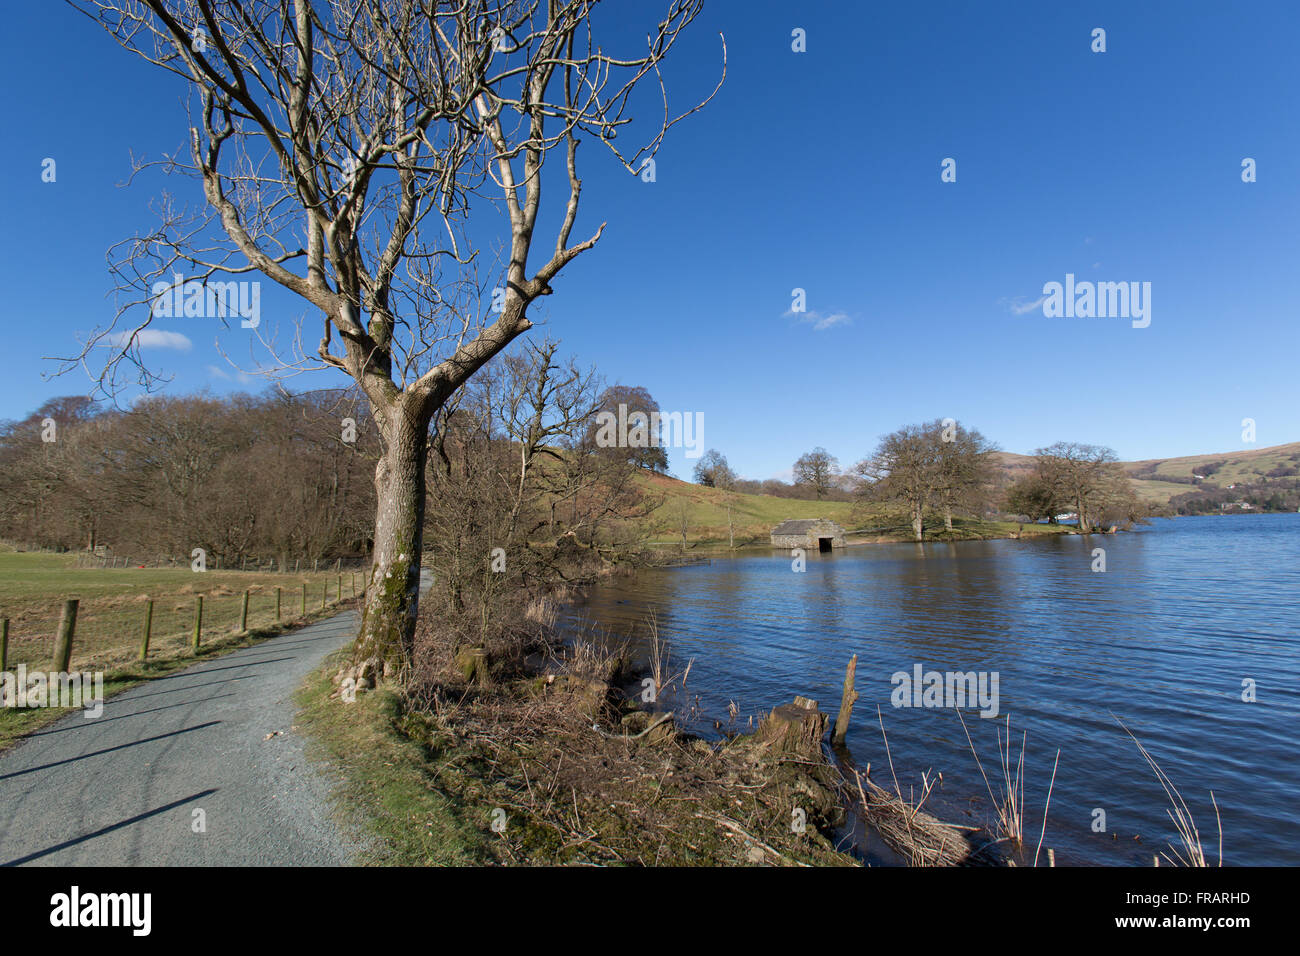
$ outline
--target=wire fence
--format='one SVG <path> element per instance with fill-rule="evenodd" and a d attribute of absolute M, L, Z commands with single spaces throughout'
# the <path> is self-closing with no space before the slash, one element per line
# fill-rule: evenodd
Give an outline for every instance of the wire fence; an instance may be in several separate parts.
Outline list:
<path fill-rule="evenodd" d="M 167 591 L 117 593 L 81 599 L 74 596 L 32 609 L 30 603 L 17 615 L 0 619 L 0 672 L 21 665 L 57 670 L 56 645 L 69 602 L 76 601 L 71 660 L 74 669 L 92 669 L 193 653 L 196 640 L 199 646 L 262 627 L 293 621 L 310 613 L 363 596 L 367 575 L 363 569 L 303 575 L 280 575 L 261 581 L 214 582 Z"/>

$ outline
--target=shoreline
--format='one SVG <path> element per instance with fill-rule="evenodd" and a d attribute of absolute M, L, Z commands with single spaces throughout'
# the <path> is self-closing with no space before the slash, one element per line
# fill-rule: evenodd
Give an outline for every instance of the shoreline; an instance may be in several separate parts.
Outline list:
<path fill-rule="evenodd" d="M 863 534 L 847 533 L 844 549 L 883 544 L 949 544 L 978 541 L 1005 540 L 1022 540 L 1063 536 L 1109 535 L 1126 532 L 1126 528 L 1098 529 L 1084 534 L 1070 525 L 1034 524 L 1026 523 L 1021 527 L 1018 522 L 980 522 L 976 529 L 968 521 L 948 532 L 943 529 L 929 530 L 921 542 L 906 534 L 879 534 L 868 536 Z M 649 542 L 646 546 L 649 551 L 659 554 L 672 553 L 687 555 L 719 556 L 743 552 L 787 552 L 791 549 L 765 543 L 754 537 L 733 547 L 728 547 L 724 539 L 709 537 L 692 540 L 684 551 L 679 543 L 661 540 Z"/>

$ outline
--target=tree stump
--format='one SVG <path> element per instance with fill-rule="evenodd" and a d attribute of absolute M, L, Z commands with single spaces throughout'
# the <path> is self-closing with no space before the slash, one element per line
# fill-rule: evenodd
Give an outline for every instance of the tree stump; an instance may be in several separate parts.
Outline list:
<path fill-rule="evenodd" d="M 817 701 L 797 696 L 793 704 L 777 706 L 762 722 L 757 733 L 758 739 L 780 756 L 793 757 L 809 760 L 818 760 L 821 755 L 821 741 L 826 729 L 827 715 L 819 711 Z"/>
<path fill-rule="evenodd" d="M 454 666 L 467 683 L 487 684 L 490 680 L 489 667 L 485 648 L 481 646 L 463 646 L 456 651 L 454 657 Z"/>

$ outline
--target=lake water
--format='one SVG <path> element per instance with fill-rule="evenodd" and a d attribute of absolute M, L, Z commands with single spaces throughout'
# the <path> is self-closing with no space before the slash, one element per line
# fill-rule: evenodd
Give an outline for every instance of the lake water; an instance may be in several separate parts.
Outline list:
<path fill-rule="evenodd" d="M 729 727 L 728 702 L 739 707 L 738 728 L 798 694 L 815 698 L 834 718 L 846 662 L 856 652 L 860 695 L 847 743 L 857 764 L 871 763 L 874 780 L 892 789 L 878 717 L 879 706 L 900 787 L 919 789 L 922 771 L 943 772 L 943 783 L 926 807 L 949 821 L 973 826 L 992 819 L 991 801 L 953 707 L 894 707 L 892 674 L 914 670 L 997 673 L 999 718 L 981 719 L 977 708 L 962 711 L 996 793 L 1001 773 L 995 731 L 1010 716 L 1017 757 L 1021 731 L 1026 732 L 1026 839 L 1036 844 L 1056 750 L 1061 752 L 1043 846 L 1055 848 L 1058 864 L 1152 864 L 1152 855 L 1177 840 L 1162 787 L 1116 719 L 1134 732 L 1186 799 L 1212 863 L 1218 856 L 1218 834 L 1210 790 L 1220 806 L 1225 864 L 1300 865 L 1300 649 L 1295 602 L 1300 595 L 1300 514 L 1161 519 L 1128 534 L 982 542 L 868 545 L 807 557 L 806 572 L 795 573 L 788 551 L 755 551 L 697 566 L 651 571 L 597 586 L 570 614 L 644 650 L 644 623 L 652 611 L 679 664 L 694 657 L 686 692 L 699 709 L 694 730 L 707 736 Z M 1105 549 L 1106 572 L 1092 571 L 1094 548 Z M 1254 681 L 1256 703 L 1241 700 L 1246 680 Z M 1105 832 L 1093 832 L 1098 809 L 1105 811 Z"/>

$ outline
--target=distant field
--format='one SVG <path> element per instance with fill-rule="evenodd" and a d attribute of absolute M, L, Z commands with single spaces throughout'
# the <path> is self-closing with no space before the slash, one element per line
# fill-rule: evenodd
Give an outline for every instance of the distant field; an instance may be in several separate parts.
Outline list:
<path fill-rule="evenodd" d="M 189 569 L 102 569 L 76 568 L 72 554 L 0 552 L 0 616 L 10 620 L 7 666 L 49 664 L 64 599 L 80 599 L 74 649 L 74 664 L 118 664 L 137 655 L 149 599 L 154 601 L 151 635 L 151 655 L 176 653 L 190 645 L 198 594 L 204 596 L 203 634 L 213 639 L 239 631 L 243 591 L 249 590 L 248 628 L 267 625 L 276 622 L 276 588 L 281 588 L 281 620 L 290 620 L 302 613 L 303 585 L 307 584 L 307 610 L 319 608 L 327 588 L 329 602 L 338 600 L 339 576 L 332 573 L 273 574 L 224 571 L 195 572 Z M 342 573 L 343 598 L 350 597 L 354 581 L 359 594 L 363 586 L 363 574 Z"/>
<path fill-rule="evenodd" d="M 908 530 L 886 515 L 883 509 L 863 507 L 851 502 L 802 500 L 763 495 L 733 494 L 731 498 L 736 547 L 768 545 L 772 527 L 787 519 L 826 518 L 839 524 L 849 532 L 851 543 L 906 535 Z M 665 496 L 665 501 L 651 517 L 653 531 L 651 543 L 664 546 L 681 545 L 680 502 L 687 503 L 687 540 L 690 547 L 725 547 L 729 542 L 725 492 L 660 475 L 651 475 L 644 478 L 652 492 Z M 925 535 L 928 540 L 951 540 L 1004 537 L 1021 531 L 1021 525 L 1012 521 L 993 521 L 957 518 L 952 533 L 927 518 Z M 1067 533 L 1069 528 L 1055 525 L 1023 525 L 1024 535 Z M 855 537 L 854 531 L 865 532 Z"/>
<path fill-rule="evenodd" d="M 687 503 L 687 538 L 692 544 L 718 543 L 727 544 L 728 538 L 727 492 L 660 475 L 647 475 L 643 478 L 651 493 L 667 496 L 665 502 L 652 516 L 653 540 L 662 543 L 681 543 L 679 502 Z M 733 494 L 731 498 L 736 544 L 740 546 L 768 541 L 770 529 L 784 520 L 807 518 L 827 518 L 847 528 L 852 528 L 853 502 L 809 501 L 764 495 Z"/>
<path fill-rule="evenodd" d="M 1132 483 L 1135 491 L 1141 501 L 1157 504 L 1166 504 L 1175 496 L 1193 490 L 1193 486 L 1185 484 L 1145 479 L 1133 479 Z"/>

